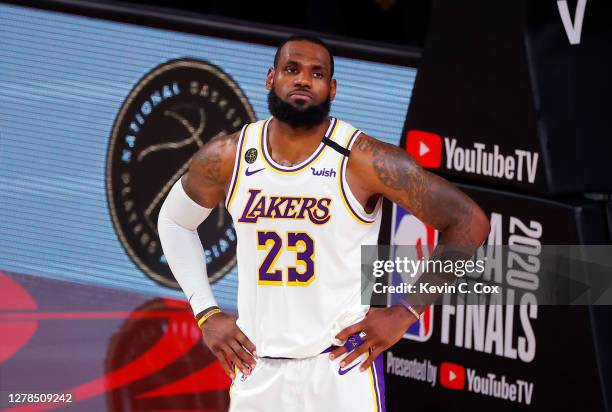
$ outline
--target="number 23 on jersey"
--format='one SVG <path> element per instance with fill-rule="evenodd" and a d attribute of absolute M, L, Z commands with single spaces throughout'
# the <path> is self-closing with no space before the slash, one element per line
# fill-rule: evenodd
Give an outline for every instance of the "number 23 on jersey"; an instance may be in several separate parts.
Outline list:
<path fill-rule="evenodd" d="M 283 238 L 279 233 L 273 231 L 257 231 L 257 245 L 258 249 L 268 251 L 260 265 L 258 271 L 258 285 L 266 285 L 283 286 L 283 274 L 286 273 L 286 282 L 287 286 L 307 286 L 315 279 L 314 246 L 314 240 L 305 232 L 296 232 L 290 231 L 285 233 Z M 282 253 L 295 253 L 295 260 L 296 266 L 288 266 L 283 270 L 276 267 L 276 262 Z"/>

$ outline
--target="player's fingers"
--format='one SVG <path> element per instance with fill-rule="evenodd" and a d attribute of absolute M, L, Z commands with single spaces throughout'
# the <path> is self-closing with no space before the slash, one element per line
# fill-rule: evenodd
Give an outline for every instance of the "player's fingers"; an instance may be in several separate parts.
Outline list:
<path fill-rule="evenodd" d="M 347 327 L 341 331 L 336 335 L 336 338 L 340 340 L 345 340 L 350 336 L 356 334 L 358 334 L 363 330 L 364 326 L 363 321 L 362 321 Z"/>
<path fill-rule="evenodd" d="M 238 341 L 233 341 L 230 345 L 232 349 L 246 369 L 254 368 L 255 364 L 255 360 L 242 346 Z M 244 373 L 246 371 L 241 368 Z"/>
<path fill-rule="evenodd" d="M 219 351 L 213 351 L 213 353 L 217 358 L 219 362 L 228 376 L 232 379 L 234 379 L 234 373 L 232 368 L 230 364 L 229 364 L 223 351 L 217 350 Z"/>
<path fill-rule="evenodd" d="M 357 347 L 351 352 L 341 361 L 340 366 L 341 367 L 345 367 L 345 366 L 350 364 L 356 359 L 364 353 L 366 353 L 371 345 L 371 342 L 367 340 L 367 336 L 366 338 L 362 344 Z"/>
<path fill-rule="evenodd" d="M 382 350 L 374 348 L 370 353 L 367 359 L 362 364 L 359 369 L 363 372 L 363 371 L 367 370 L 379 355 L 382 351 Z"/>
<path fill-rule="evenodd" d="M 236 336 L 236 338 L 241 345 L 245 348 L 255 357 L 257 356 L 256 353 L 256 348 L 255 346 L 242 331 L 239 330 Z"/>
<path fill-rule="evenodd" d="M 329 356 L 331 360 L 337 358 L 348 351 L 346 349 L 344 346 L 340 346 L 331 352 Z"/>
<path fill-rule="evenodd" d="M 245 365 L 240 359 L 234 351 L 231 346 L 227 345 L 224 349 L 224 351 L 226 355 L 242 372 L 243 373 L 248 373 L 248 366 Z"/>

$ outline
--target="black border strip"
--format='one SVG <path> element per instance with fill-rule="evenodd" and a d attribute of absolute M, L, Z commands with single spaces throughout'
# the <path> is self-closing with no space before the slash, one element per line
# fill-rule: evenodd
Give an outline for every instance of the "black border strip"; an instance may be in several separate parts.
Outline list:
<path fill-rule="evenodd" d="M 205 35 L 246 42 L 275 46 L 292 33 L 309 34 L 321 37 L 332 49 L 333 55 L 417 68 L 421 59 L 421 50 L 417 48 L 402 47 L 360 40 L 356 42 L 350 39 L 303 30 L 296 30 L 286 27 L 267 25 L 173 9 L 115 2 L 99 2 L 88 0 L 0 0 L 0 2 L 22 6 L 55 11 L 120 22 L 154 27 L 176 31 Z"/>
<path fill-rule="evenodd" d="M 350 151 L 347 149 L 343 147 L 336 142 L 332 140 L 331 141 L 328 137 L 324 136 L 322 140 L 322 141 L 325 145 L 329 146 L 336 151 L 347 158 L 350 154 Z"/>

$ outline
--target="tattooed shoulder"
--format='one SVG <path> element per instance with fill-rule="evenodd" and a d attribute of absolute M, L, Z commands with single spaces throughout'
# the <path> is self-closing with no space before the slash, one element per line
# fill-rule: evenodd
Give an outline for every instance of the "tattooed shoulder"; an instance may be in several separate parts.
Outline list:
<path fill-rule="evenodd" d="M 214 137 L 208 142 L 193 156 L 189 174 L 193 173 L 198 177 L 199 184 L 208 186 L 215 185 L 220 185 L 225 183 L 232 170 L 239 136 L 239 132 L 227 135 L 218 135 Z"/>
<path fill-rule="evenodd" d="M 421 208 L 421 204 L 417 199 L 421 199 L 426 188 L 426 177 L 423 170 L 414 159 L 399 147 L 385 143 L 366 135 L 361 134 L 354 147 L 360 155 L 365 156 L 364 160 L 368 162 L 381 186 L 381 192 L 390 200 L 405 207 L 407 195 L 412 200 L 410 209 Z"/>

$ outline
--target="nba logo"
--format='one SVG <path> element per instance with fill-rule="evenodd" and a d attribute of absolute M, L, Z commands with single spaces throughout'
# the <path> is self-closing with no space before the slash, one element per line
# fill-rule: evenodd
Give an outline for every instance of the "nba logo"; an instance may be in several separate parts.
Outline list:
<path fill-rule="evenodd" d="M 393 229 L 391 237 L 391 245 L 412 245 L 416 246 L 418 258 L 430 256 L 437 241 L 437 231 L 433 228 L 424 224 L 414 216 L 398 205 L 394 205 L 392 221 L 392 225 Z M 407 339 L 423 342 L 429 340 L 433 332 L 433 322 L 434 306 L 432 305 L 422 313 L 421 318 L 410 326 L 403 337 Z"/>
<path fill-rule="evenodd" d="M 407 330 L 403 337 L 406 339 L 418 341 L 423 342 L 429 340 L 432 335 L 433 329 L 433 320 L 434 306 L 432 305 L 421 314 L 421 318 L 410 326 Z"/>

